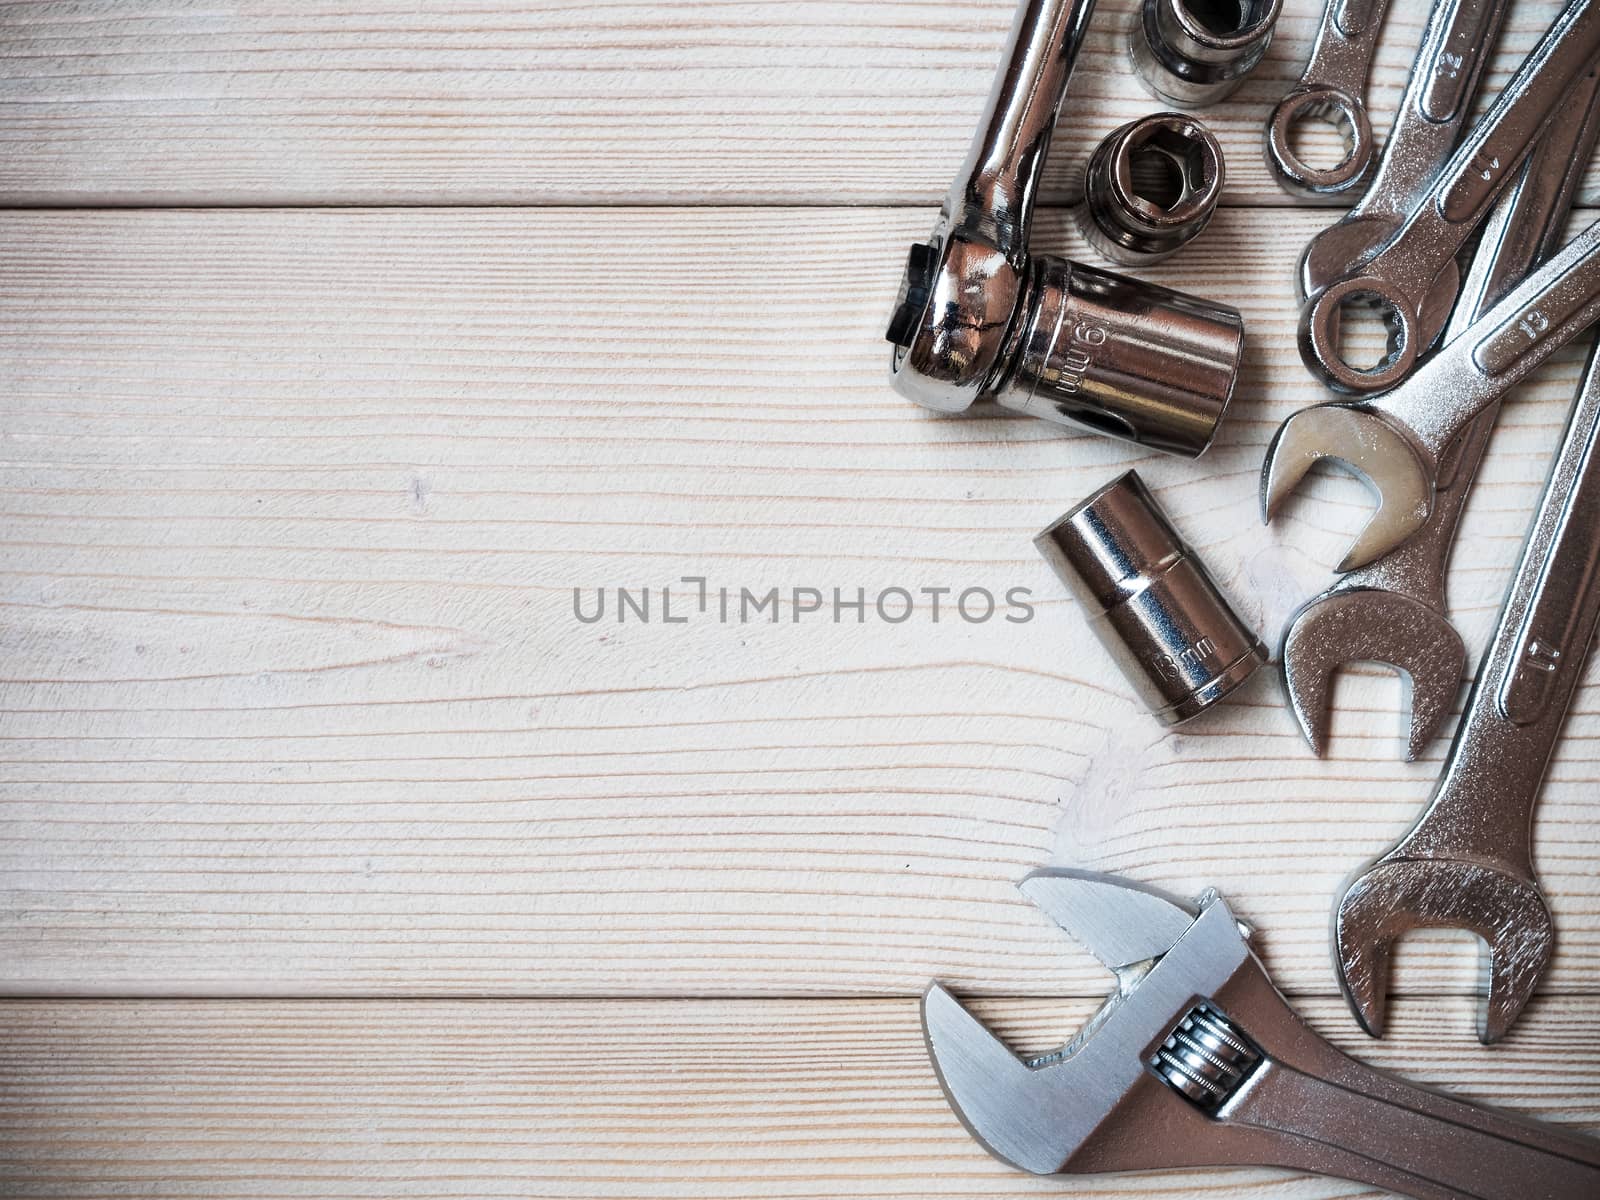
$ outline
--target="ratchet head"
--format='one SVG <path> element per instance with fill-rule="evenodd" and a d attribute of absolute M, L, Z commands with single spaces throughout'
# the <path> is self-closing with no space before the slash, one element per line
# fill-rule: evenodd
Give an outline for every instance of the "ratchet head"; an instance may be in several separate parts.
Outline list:
<path fill-rule="evenodd" d="M 1335 673 L 1348 662 L 1371 661 L 1386 663 L 1406 675 L 1410 682 L 1411 714 L 1407 758 L 1414 761 L 1436 734 L 1458 692 L 1466 663 L 1466 649 L 1460 636 L 1444 614 L 1411 596 L 1379 588 L 1352 588 L 1345 590 L 1331 589 L 1301 606 L 1290 620 L 1283 640 L 1282 665 L 1290 703 L 1312 751 L 1320 756 L 1326 751 L 1331 684 Z"/>
<path fill-rule="evenodd" d="M 1318 460 L 1329 459 L 1341 463 L 1371 486 L 1380 504 L 1337 569 L 1344 573 L 1371 562 L 1401 544 L 1427 520 L 1433 505 L 1434 468 L 1404 432 L 1372 410 L 1344 403 L 1328 403 L 1297 411 L 1282 424 L 1268 449 L 1262 474 L 1261 495 L 1263 522 L 1269 522 L 1285 498 Z"/>
<path fill-rule="evenodd" d="M 1024 893 L 1118 975 L 1119 987 L 1079 1034 L 1056 1052 L 1025 1060 L 1015 1054 L 941 986 L 933 983 L 923 997 L 922 1016 L 929 1053 L 949 1102 L 973 1136 L 1000 1159 L 1034 1173 L 1151 1168 L 1179 1161 L 1180 1147 L 1130 1140 L 1103 1129 L 1110 1117 L 1124 1118 L 1143 1103 L 1161 1107 L 1168 1122 L 1199 1115 L 1159 1073 L 1149 1057 L 1191 1008 L 1195 997 L 1212 996 L 1253 958 L 1226 903 L 1209 895 L 1201 908 L 1117 877 L 1078 871 L 1044 871 L 1027 876 L 1020 885 Z"/>
<path fill-rule="evenodd" d="M 1394 942 L 1411 928 L 1436 927 L 1467 929 L 1481 937 L 1488 954 L 1489 982 L 1487 1006 L 1480 1023 L 1479 1040 L 1488 1045 L 1502 1038 L 1526 1004 L 1550 959 L 1554 943 L 1553 923 L 1537 883 L 1477 861 L 1385 856 L 1350 882 L 1336 910 L 1335 936 L 1341 985 L 1362 1026 L 1375 1038 L 1384 1033 L 1390 956 Z"/>

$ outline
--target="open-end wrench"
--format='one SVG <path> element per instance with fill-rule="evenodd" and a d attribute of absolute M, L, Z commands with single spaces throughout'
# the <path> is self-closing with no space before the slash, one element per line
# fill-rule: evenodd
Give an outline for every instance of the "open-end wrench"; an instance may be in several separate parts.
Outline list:
<path fill-rule="evenodd" d="M 1328 0 L 1306 67 L 1298 83 L 1273 109 L 1266 126 L 1266 162 L 1286 190 L 1311 197 L 1336 196 L 1360 186 L 1368 176 L 1374 157 L 1373 135 L 1365 101 L 1365 92 L 1389 0 Z M 1336 114 L 1349 128 L 1350 147 L 1344 159 L 1332 166 L 1320 169 L 1302 161 L 1292 149 L 1290 131 L 1299 120 Z"/>
<path fill-rule="evenodd" d="M 1406 674 L 1411 684 L 1411 716 L 1407 758 L 1416 758 L 1437 732 L 1458 693 L 1466 663 L 1466 646 L 1446 615 L 1445 572 L 1460 517 L 1498 414 L 1499 402 L 1494 400 L 1473 420 L 1448 453 L 1429 519 L 1412 537 L 1371 564 L 1348 573 L 1298 609 L 1285 627 L 1280 657 L 1290 704 L 1313 751 L 1320 755 L 1326 747 L 1329 697 L 1334 673 L 1347 662 L 1386 662 Z M 1584 119 L 1553 124 L 1545 133 L 1514 188 L 1505 195 L 1489 219 L 1444 340 L 1447 345 L 1537 263 L 1558 249 L 1571 203 L 1600 133 L 1600 69 L 1592 68 L 1573 100 L 1574 112 L 1586 107 Z"/>
<path fill-rule="evenodd" d="M 999 1159 L 1036 1174 L 1078 1174 L 1220 1165 L 1271 1165 L 1331 1175 L 1429 1200 L 1575 1200 L 1600 1195 L 1600 1142 L 1464 1102 L 1365 1066 L 1330 1045 L 1300 1020 L 1274 986 L 1249 944 L 1247 931 L 1222 899 L 1208 892 L 1194 905 L 1113 876 L 1054 870 L 1028 876 L 1019 886 L 1030 899 L 1118 975 L 1117 990 L 1077 1036 L 1056 1052 L 1022 1060 L 937 983 L 924 996 L 922 1017 L 928 1049 L 947 1099 L 972 1135 Z"/>
<path fill-rule="evenodd" d="M 1506 0 L 1436 0 L 1417 52 L 1409 82 L 1367 191 L 1347 215 L 1312 238 L 1300 258 L 1296 283 L 1301 300 L 1356 269 L 1393 236 L 1410 210 L 1420 201 L 1457 144 L 1510 2 Z"/>
<path fill-rule="evenodd" d="M 1448 477 L 1448 451 L 1474 418 L 1600 316 L 1600 221 L 1594 222 L 1453 341 L 1441 349 L 1396 391 L 1361 402 L 1332 402 L 1300 410 L 1283 422 L 1269 447 L 1263 469 L 1261 493 L 1263 516 L 1268 522 L 1285 497 L 1318 460 L 1337 459 L 1368 481 L 1380 499 L 1378 508 L 1338 568 L 1343 573 L 1372 562 L 1407 540 L 1430 519 L 1439 483 Z"/>
<path fill-rule="evenodd" d="M 1456 255 L 1516 173 L 1543 129 L 1557 115 L 1600 50 L 1600 5 L 1587 0 L 1572 0 L 1520 67 L 1484 116 L 1472 127 L 1440 173 L 1387 242 L 1356 269 L 1312 293 L 1301 308 L 1299 334 L 1301 355 L 1308 369 L 1336 391 L 1368 395 L 1395 386 L 1442 331 L 1460 287 Z M 1346 302 L 1372 303 L 1388 313 L 1391 331 L 1389 353 L 1373 367 L 1357 367 L 1343 360 L 1339 344 L 1339 311 Z"/>
<path fill-rule="evenodd" d="M 1342 985 L 1362 1024 L 1377 1037 L 1383 1032 L 1390 951 L 1395 940 L 1409 929 L 1439 926 L 1472 930 L 1482 939 L 1489 954 L 1490 986 L 1479 1037 L 1487 1044 L 1498 1040 L 1521 1012 L 1548 963 L 1555 942 L 1551 918 L 1533 869 L 1531 835 L 1533 808 L 1600 616 L 1600 354 L 1591 354 L 1581 394 L 1575 404 L 1502 612 L 1432 799 L 1415 825 L 1395 846 L 1352 878 L 1338 904 L 1335 934 Z"/>

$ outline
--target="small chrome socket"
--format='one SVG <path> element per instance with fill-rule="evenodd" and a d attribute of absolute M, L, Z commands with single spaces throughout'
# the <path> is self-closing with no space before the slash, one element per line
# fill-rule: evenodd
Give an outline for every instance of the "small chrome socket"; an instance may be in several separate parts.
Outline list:
<path fill-rule="evenodd" d="M 1241 686 L 1268 660 L 1264 644 L 1239 618 L 1192 549 L 1184 541 L 1137 473 L 1129 470 L 1100 489 L 1034 537 L 1034 545 L 1084 607 L 1091 626 L 1148 709 L 1164 724 L 1175 725 L 1199 715 Z"/>
<path fill-rule="evenodd" d="M 1162 100 L 1180 108 L 1202 107 L 1218 102 L 1235 90 L 1262 58 L 1270 42 L 1279 14 L 1281 0 L 1144 0 L 1130 30 L 1130 52 L 1135 72 L 1149 91 Z"/>
<path fill-rule="evenodd" d="M 1217 140 L 1199 120 L 1179 113 L 1163 112 L 1137 119 L 1113 131 L 1092 152 L 1085 171 L 1083 196 L 1073 215 L 1086 240 L 1105 257 L 1127 266 L 1147 265 L 1168 257 L 1201 233 L 1213 217 L 1225 182 L 1223 156 Z"/>

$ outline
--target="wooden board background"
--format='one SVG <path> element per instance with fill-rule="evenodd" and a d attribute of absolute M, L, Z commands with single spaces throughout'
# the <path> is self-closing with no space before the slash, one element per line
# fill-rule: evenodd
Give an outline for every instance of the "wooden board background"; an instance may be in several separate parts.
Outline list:
<path fill-rule="evenodd" d="M 1260 1172 L 1036 1183 L 992 1164 L 946 1109 L 921 1050 L 912 996 L 939 976 L 1042 1045 L 1071 1031 L 1107 978 L 1015 894 L 1012 881 L 1042 863 L 1109 868 L 1184 892 L 1215 884 L 1256 924 L 1272 972 L 1320 1029 L 1362 1055 L 1449 1089 L 1560 1120 L 1596 1126 L 1600 954 L 1599 669 L 1590 670 L 1538 810 L 1538 858 L 1562 938 L 1542 993 L 1506 1045 L 1485 1051 L 1470 1037 L 1478 952 L 1467 938 L 1419 936 L 1398 957 L 1396 1035 L 1363 1040 L 1336 997 L 1326 913 L 1344 875 L 1402 831 L 1427 794 L 1445 748 L 1401 762 L 1399 682 L 1375 667 L 1345 677 L 1330 758 L 1309 757 L 1268 676 L 1206 720 L 1167 735 L 1139 710 L 1027 538 L 1116 471 L 1137 465 L 1252 622 L 1269 636 L 1323 582 L 1368 502 L 1359 484 L 1328 476 L 1271 529 L 1255 519 L 1261 450 L 1284 415 L 1321 397 L 1296 360 L 1289 272 L 1301 245 L 1336 213 L 1288 205 L 1260 167 L 1259 122 L 1305 57 L 1320 6 L 1288 2 L 1270 58 L 1237 98 L 1206 113 L 1228 151 L 1228 206 L 1203 239 L 1148 277 L 1240 306 L 1250 329 L 1246 375 L 1218 446 L 1189 463 L 1011 418 L 936 419 L 889 391 L 882 331 L 906 243 L 924 232 L 966 140 L 1010 18 L 1010 3 L 270 3 L 0 3 L 0 605 L 0 1193 L 19 1196 L 669 1196 L 1368 1195 L 1352 1185 Z M 572 589 L 675 587 L 685 575 L 736 589 L 1031 588 L 1033 621 L 796 622 L 579 623 Z M 1572 350 L 1515 395 L 1475 494 L 1450 580 L 1454 612 L 1475 651 L 1489 631 L 1583 358 Z M 1052 162 L 1052 200 L 1065 199 L 1073 163 L 1116 122 L 1156 108 L 1120 66 L 1118 28 L 1130 5 L 1103 0 Z M 1397 4 L 1371 96 L 1386 129 L 1423 15 Z M 1559 7 L 1521 0 L 1494 68 L 1500 83 Z M 1041 215 L 1038 245 L 1093 260 L 1059 206 Z"/>

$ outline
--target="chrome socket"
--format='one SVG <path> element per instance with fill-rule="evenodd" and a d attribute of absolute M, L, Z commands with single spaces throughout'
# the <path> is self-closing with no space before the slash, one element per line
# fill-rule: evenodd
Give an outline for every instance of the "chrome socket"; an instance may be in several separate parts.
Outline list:
<path fill-rule="evenodd" d="M 1083 198 L 1074 213 L 1079 229 L 1093 247 L 1106 257 L 1125 265 L 1145 265 L 1165 259 L 1199 234 L 1211 220 L 1222 192 L 1225 174 L 1221 149 L 1211 132 L 1195 118 L 1171 112 L 1150 115 L 1123 125 L 1105 138 L 1092 153 L 1085 170 Z"/>
<path fill-rule="evenodd" d="M 1088 612 L 1091 627 L 1115 660 L 1145 705 L 1164 723 L 1173 726 L 1199 715 L 1241 686 L 1268 660 L 1264 644 L 1236 615 L 1214 581 L 1136 473 L 1130 470 L 1096 492 L 1033 538 L 1035 546 Z"/>
<path fill-rule="evenodd" d="M 1210 105 L 1232 93 L 1262 58 L 1270 42 L 1280 12 L 1280 0 L 1144 0 L 1130 30 L 1130 53 L 1136 74 L 1155 96 L 1177 107 L 1188 108 Z"/>

